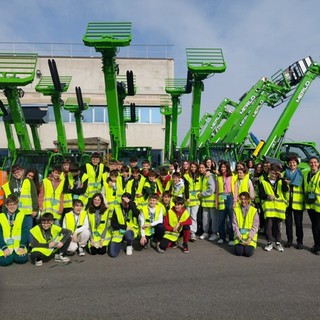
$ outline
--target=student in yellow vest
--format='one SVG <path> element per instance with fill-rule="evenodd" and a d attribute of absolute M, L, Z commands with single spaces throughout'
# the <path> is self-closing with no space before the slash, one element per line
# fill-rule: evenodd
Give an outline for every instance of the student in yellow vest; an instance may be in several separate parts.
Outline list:
<path fill-rule="evenodd" d="M 140 172 L 142 176 L 144 176 L 146 179 L 149 175 L 149 174 L 151 166 L 150 161 L 146 160 L 143 160 L 142 163 L 142 168 Z"/>
<path fill-rule="evenodd" d="M 54 219 L 52 213 L 44 213 L 41 217 L 40 224 L 34 227 L 30 231 L 32 236 L 31 247 L 32 247 L 30 259 L 32 264 L 36 266 L 42 266 L 43 262 L 47 262 L 54 258 L 55 262 L 68 262 L 71 260 L 65 255 L 71 241 L 71 231 L 69 230 L 53 224 Z"/>
<path fill-rule="evenodd" d="M 234 180 L 229 161 L 221 160 L 218 169 L 219 175 L 217 176 L 216 191 L 216 207 L 219 211 L 219 234 L 220 238 L 216 243 L 221 244 L 226 241 L 226 221 L 228 216 L 229 221 L 228 225 L 229 235 L 229 240 L 228 245 L 234 245 L 234 235 L 232 227 L 234 202 L 233 200 L 234 196 L 233 193 L 234 191 L 233 178 Z"/>
<path fill-rule="evenodd" d="M 119 175 L 117 170 L 110 170 L 109 175 L 106 180 L 103 180 L 103 185 L 102 190 L 101 192 L 104 198 L 104 200 L 107 206 L 118 204 L 121 200 L 121 197 L 123 193 L 123 191 L 120 187 L 118 179 Z"/>
<path fill-rule="evenodd" d="M 69 229 L 72 233 L 72 237 L 71 242 L 67 250 L 67 254 L 71 254 L 72 255 L 76 252 L 78 252 L 79 256 L 84 256 L 85 252 L 84 248 L 86 247 L 90 236 L 89 225 L 87 214 L 88 213 L 84 210 L 84 206 L 81 200 L 75 199 L 73 202 L 73 210 L 65 214 L 63 221 L 63 228 Z"/>
<path fill-rule="evenodd" d="M 121 250 L 123 242 L 126 242 L 126 255 L 132 255 L 133 251 L 133 241 L 139 234 L 138 215 L 139 217 L 140 212 L 135 203 L 132 199 L 130 194 L 126 192 L 122 196 L 122 201 L 120 204 L 112 206 L 110 209 L 112 217 L 111 219 L 112 233 L 112 237 L 111 241 L 109 245 L 109 255 L 114 258 L 118 256 Z"/>
<path fill-rule="evenodd" d="M 192 222 L 191 226 L 191 230 L 190 241 L 196 241 L 196 236 L 198 224 L 197 218 L 200 205 L 199 197 L 201 190 L 201 182 L 197 162 L 194 161 L 190 163 L 188 162 L 187 172 L 183 175 L 185 190 L 185 204 L 191 218 Z"/>
<path fill-rule="evenodd" d="M 157 178 L 157 174 L 155 170 L 150 170 L 147 178 L 143 188 L 144 201 L 147 203 L 150 195 L 155 193 L 159 195 L 161 194 L 160 190 L 158 189 L 158 185 L 156 180 Z"/>
<path fill-rule="evenodd" d="M 97 193 L 93 195 L 89 205 L 87 212 L 89 222 L 90 238 L 88 242 L 88 253 L 92 255 L 102 255 L 106 254 L 109 243 L 111 239 L 111 213 L 105 204 L 103 197 L 101 193 Z"/>
<path fill-rule="evenodd" d="M 285 171 L 283 175 L 286 182 L 289 187 L 288 196 L 287 198 L 289 202 L 286 211 L 286 221 L 285 219 L 286 227 L 287 242 L 284 247 L 290 248 L 293 243 L 293 223 L 292 214 L 294 217 L 296 233 L 297 241 L 296 249 L 302 249 L 303 241 L 303 216 L 304 204 L 303 181 L 303 175 L 301 171 L 298 167 L 299 161 L 296 156 L 290 156 L 287 161 L 288 168 Z"/>
<path fill-rule="evenodd" d="M 201 185 L 201 191 L 198 196 L 201 202 L 202 220 L 202 233 L 199 238 L 202 240 L 209 239 L 210 241 L 214 241 L 218 239 L 219 217 L 219 213 L 215 206 L 215 183 L 214 174 L 207 170 L 205 163 L 199 163 L 199 169 Z M 209 231 L 210 222 L 211 220 L 211 235 L 209 238 L 210 229 Z"/>
<path fill-rule="evenodd" d="M 129 166 L 123 165 L 120 170 L 119 173 L 120 173 L 117 178 L 117 183 L 119 190 L 119 194 L 121 194 L 122 195 L 125 191 L 127 184 L 130 178 L 130 170 Z M 119 200 L 121 200 L 120 198 Z"/>
<path fill-rule="evenodd" d="M 4 202 L 4 192 L 2 188 L 1 188 L 4 184 L 8 182 L 8 176 L 7 171 L 3 170 L 0 170 L 0 212 L 2 212 L 2 206 Z"/>
<path fill-rule="evenodd" d="M 12 175 L 9 181 L 2 186 L 4 192 L 5 200 L 11 193 L 19 198 L 19 211 L 25 215 L 26 224 L 29 231 L 33 225 L 33 218 L 37 217 L 39 211 L 38 200 L 38 193 L 34 181 L 24 176 L 25 171 L 24 168 L 17 164 L 12 166 L 11 171 Z M 29 240 L 31 240 L 31 236 L 29 233 Z"/>
<path fill-rule="evenodd" d="M 19 211 L 18 206 L 19 202 L 18 198 L 14 195 L 10 195 L 6 198 L 4 206 L 4 212 L 0 214 L 0 266 L 9 266 L 14 262 L 18 264 L 22 264 L 28 262 L 28 254 L 27 250 L 29 233 L 26 223 L 25 224 L 24 214 Z"/>
<path fill-rule="evenodd" d="M 137 206 L 144 204 L 143 190 L 144 184 L 145 186 L 146 179 L 145 177 L 141 175 L 140 170 L 138 167 L 133 167 L 132 170 L 132 175 L 129 180 L 127 184 L 125 192 L 129 193 L 131 195 L 131 199 L 135 202 Z"/>
<path fill-rule="evenodd" d="M 181 198 L 185 199 L 185 188 L 184 181 L 181 176 L 180 172 L 175 172 L 172 174 L 171 183 L 171 189 L 172 201 L 172 205 L 173 207 L 174 203 L 173 201 L 175 197 L 183 197 Z"/>
<path fill-rule="evenodd" d="M 87 174 L 88 176 L 88 190 L 87 188 L 88 196 L 88 205 L 90 200 L 95 193 L 100 193 L 102 188 L 102 177 L 103 173 L 107 171 L 107 169 L 101 161 L 100 154 L 99 152 L 93 152 L 91 156 L 91 160 L 90 163 L 86 163 L 84 167 L 80 170 L 83 172 Z"/>
<path fill-rule="evenodd" d="M 71 211 L 73 207 L 73 200 L 78 199 L 82 201 L 85 208 L 88 201 L 88 175 L 80 171 L 80 166 L 76 163 L 70 163 L 69 170 L 64 181 L 63 193 L 64 195 L 64 207 L 63 212 L 65 213 Z"/>
<path fill-rule="evenodd" d="M 63 194 L 64 180 L 61 180 L 61 166 L 56 165 L 58 166 L 54 166 L 51 173 L 47 178 L 43 179 L 43 183 L 40 190 L 39 197 L 39 206 L 42 213 L 47 212 L 52 213 L 54 218 L 54 223 L 57 225 L 61 225 L 62 221 L 62 216 L 64 205 L 64 196 Z"/>
<path fill-rule="evenodd" d="M 311 221 L 312 232 L 314 243 L 310 251 L 316 255 L 320 255 L 320 176 L 319 159 L 316 157 L 311 157 L 309 160 L 309 164 L 310 170 L 307 170 L 304 174 L 304 183 L 305 205 L 305 209 L 307 209 L 308 214 Z"/>
<path fill-rule="evenodd" d="M 251 198 L 248 192 L 244 191 L 239 194 L 239 203 L 235 206 L 234 211 L 233 228 L 235 236 L 234 241 L 235 247 L 235 254 L 238 256 L 244 256 L 248 257 L 252 256 L 257 245 L 258 234 L 259 224 L 259 216 L 256 208 L 251 205 Z"/>
<path fill-rule="evenodd" d="M 270 167 L 269 174 L 268 178 L 261 181 L 260 194 L 260 198 L 262 202 L 262 206 L 265 218 L 266 228 L 266 237 L 267 243 L 263 250 L 267 251 L 271 251 L 273 247 L 272 241 L 274 237 L 275 243 L 274 247 L 278 251 L 283 253 L 284 250 L 280 242 L 281 240 L 281 222 L 285 220 L 285 214 L 288 203 L 285 197 L 285 194 L 289 189 L 286 182 L 281 175 L 281 169 L 277 164 L 272 164 Z"/>
<path fill-rule="evenodd" d="M 163 222 L 163 207 L 158 203 L 159 197 L 155 192 L 149 196 L 148 202 L 148 206 L 144 206 L 140 208 L 140 213 L 138 218 L 139 222 L 141 238 L 140 239 L 140 245 L 145 248 L 150 247 L 152 241 L 158 245 L 162 239 L 165 232 Z"/>
<path fill-rule="evenodd" d="M 190 227 L 192 222 L 190 216 L 188 212 L 184 206 L 184 199 L 181 197 L 175 197 L 174 202 L 174 208 L 170 209 L 164 219 L 165 234 L 158 247 L 157 245 L 157 252 L 162 253 L 169 247 L 175 247 L 177 242 L 179 238 L 183 238 L 183 253 L 189 253 L 188 242 L 190 238 Z"/>
<path fill-rule="evenodd" d="M 171 177 L 168 173 L 168 169 L 165 167 L 160 167 L 159 170 L 159 175 L 156 180 L 157 186 L 158 191 L 159 189 L 159 196 L 161 196 L 165 190 L 166 191 L 167 191 L 171 189 L 171 185 L 172 181 L 171 182 Z"/>
<path fill-rule="evenodd" d="M 259 228 L 259 233 L 265 234 L 265 224 L 263 212 L 261 205 L 261 201 L 259 196 L 260 176 L 262 176 L 263 172 L 263 165 L 262 163 L 258 163 L 255 165 L 254 174 L 251 180 L 252 180 L 254 186 L 255 194 L 254 204 L 257 209 L 258 209 L 260 225 Z"/>
<path fill-rule="evenodd" d="M 254 201 L 255 196 L 255 192 L 254 187 L 249 175 L 247 167 L 243 167 L 243 168 L 236 169 L 236 173 L 234 176 L 234 206 L 237 204 L 238 200 L 238 196 L 240 193 L 245 191 L 249 193 L 251 201 Z"/>
<path fill-rule="evenodd" d="M 64 159 L 63 160 L 61 166 L 62 167 L 61 178 L 61 179 L 66 178 L 70 170 L 71 160 L 71 159 L 66 158 Z"/>

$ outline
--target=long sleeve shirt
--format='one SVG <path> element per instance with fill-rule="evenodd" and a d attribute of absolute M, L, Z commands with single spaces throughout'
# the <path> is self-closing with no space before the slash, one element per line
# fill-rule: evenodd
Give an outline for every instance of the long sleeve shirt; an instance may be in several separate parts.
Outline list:
<path fill-rule="evenodd" d="M 145 218 L 143 212 L 141 211 L 138 217 L 139 224 L 140 226 L 140 230 L 141 236 L 145 236 L 145 231 L 142 227 L 145 223 Z M 150 223 L 150 226 L 153 227 L 159 224 L 163 223 L 163 211 L 161 206 L 159 214 L 158 219 Z M 156 207 L 154 208 L 150 208 L 148 205 L 148 211 L 154 215 L 155 215 Z"/>
<path fill-rule="evenodd" d="M 42 234 L 43 232 L 44 237 L 47 241 L 47 243 L 41 243 L 34 237 L 32 237 L 31 246 L 33 248 L 49 248 L 49 244 L 52 238 L 51 233 L 51 228 L 47 230 L 45 230 L 41 228 Z M 63 236 L 63 238 L 59 241 L 63 243 L 63 244 L 66 243 L 67 239 L 71 237 L 71 231 L 68 229 L 62 228 L 61 233 Z"/>

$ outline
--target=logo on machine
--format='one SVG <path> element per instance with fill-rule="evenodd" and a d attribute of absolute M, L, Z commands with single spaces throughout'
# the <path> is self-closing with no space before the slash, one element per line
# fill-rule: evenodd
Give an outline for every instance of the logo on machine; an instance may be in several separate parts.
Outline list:
<path fill-rule="evenodd" d="M 305 85 L 304 86 L 298 96 L 296 100 L 297 103 L 299 103 L 305 94 L 310 84 L 310 81 L 306 81 Z"/>
<path fill-rule="evenodd" d="M 251 97 L 243 107 L 240 112 L 240 114 L 243 114 L 246 110 L 252 103 L 256 98 L 256 96 L 255 95 L 251 96 Z"/>

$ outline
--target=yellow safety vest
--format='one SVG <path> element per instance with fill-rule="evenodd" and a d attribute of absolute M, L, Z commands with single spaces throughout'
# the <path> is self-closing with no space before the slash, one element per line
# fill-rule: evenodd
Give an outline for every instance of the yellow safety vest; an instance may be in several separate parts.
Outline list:
<path fill-rule="evenodd" d="M 197 180 L 195 182 L 190 175 L 191 174 L 186 173 L 184 176 L 185 180 L 188 182 L 189 188 L 189 198 L 190 202 L 187 203 L 187 206 L 192 207 L 190 206 L 195 206 L 200 204 L 200 200 L 199 200 L 198 196 L 201 190 L 201 180 L 199 176 L 195 179 Z"/>
<path fill-rule="evenodd" d="M 224 188 L 224 177 L 222 176 L 217 176 L 217 180 L 218 196 L 218 210 L 224 210 L 225 208 L 225 204 L 224 193 L 225 195 Z M 234 174 L 231 178 L 231 192 L 233 195 L 234 191 L 234 184 L 233 182 L 235 181 Z"/>
<path fill-rule="evenodd" d="M 1 187 L 8 181 L 7 172 L 3 170 L 0 170 L 0 207 L 3 204 L 4 200 L 4 191 Z"/>
<path fill-rule="evenodd" d="M 159 219 L 160 212 L 163 210 L 160 204 L 158 202 L 155 207 L 155 210 L 154 217 L 151 213 L 148 206 L 144 206 L 140 209 L 143 214 L 144 218 L 145 224 L 150 224 Z M 150 226 L 144 229 L 146 237 L 147 236 L 151 236 L 154 232 L 153 227 Z"/>
<path fill-rule="evenodd" d="M 33 208 L 32 204 L 31 187 L 31 183 L 29 179 L 25 178 L 22 183 L 21 188 L 19 199 L 19 211 L 26 215 L 31 215 L 32 213 Z M 2 189 L 3 189 L 5 194 L 5 198 L 9 198 L 7 197 L 12 193 L 9 186 L 9 182 L 8 182 L 3 185 Z"/>
<path fill-rule="evenodd" d="M 169 225 L 172 227 L 174 227 L 179 223 L 184 222 L 189 218 L 189 214 L 187 210 L 186 209 L 178 220 L 178 218 L 174 210 L 170 209 L 167 214 L 168 216 L 169 221 Z M 164 235 L 164 239 L 165 238 L 173 242 L 177 241 L 179 237 L 181 231 L 183 227 L 184 226 L 180 226 L 178 232 L 170 231 L 166 230 Z"/>
<path fill-rule="evenodd" d="M 86 165 L 86 170 L 88 177 L 88 186 L 87 191 L 89 199 L 90 198 L 92 198 L 95 193 L 101 192 L 102 184 L 102 177 L 104 170 L 104 166 L 101 162 L 98 166 L 98 175 L 96 178 L 96 173 L 94 169 L 92 164 L 88 163 Z"/>
<path fill-rule="evenodd" d="M 85 207 L 88 201 L 88 191 L 87 189 L 85 193 L 78 196 L 79 195 L 72 195 L 72 193 L 64 193 L 64 208 L 72 208 L 74 199 L 78 199 L 82 201 Z M 68 173 L 67 177 L 69 186 L 72 188 L 74 187 L 74 183 L 75 183 L 73 175 L 70 173 Z M 88 175 L 85 173 L 84 173 L 81 178 L 81 182 L 82 184 L 88 179 Z"/>
<path fill-rule="evenodd" d="M 4 213 L 0 213 L 0 225 L 2 229 L 3 235 L 3 239 L 9 249 L 11 254 L 19 249 L 20 245 L 22 229 L 22 227 L 24 219 L 24 214 L 20 212 L 18 212 L 15 217 L 14 223 L 12 227 L 11 227 L 6 214 Z M 3 250 L 0 247 L 0 257 L 4 256 Z"/>
<path fill-rule="evenodd" d="M 213 194 L 209 196 L 205 196 L 201 197 L 201 206 L 207 208 L 215 208 L 215 201 L 216 197 L 215 192 Z M 202 176 L 201 179 L 201 192 L 206 190 L 209 188 L 208 181 L 209 180 L 208 177 L 204 176 Z"/>
<path fill-rule="evenodd" d="M 103 246 L 107 246 L 109 243 L 111 239 L 111 222 L 110 209 L 108 209 L 101 215 L 101 219 L 99 225 L 96 225 L 95 217 L 95 213 L 92 213 L 88 212 L 89 228 L 90 228 L 91 238 L 94 242 L 98 242 L 103 239 L 104 239 L 103 244 Z M 91 246 L 90 240 L 88 244 L 89 249 Z"/>
<path fill-rule="evenodd" d="M 48 244 L 53 241 L 58 242 L 64 237 L 61 233 L 62 228 L 58 226 L 53 224 L 51 227 L 51 232 L 52 238 L 47 241 L 43 235 L 42 231 L 39 225 L 36 226 L 31 229 L 30 232 L 35 239 L 41 244 Z M 50 255 L 58 250 L 57 248 L 49 248 L 36 247 L 32 248 L 31 252 L 39 252 L 43 254 L 48 257 Z"/>
<path fill-rule="evenodd" d="M 49 178 L 45 178 L 44 180 L 43 178 L 44 195 L 43 206 L 43 213 L 49 212 L 49 213 L 53 214 L 55 220 L 60 220 L 61 218 L 61 213 L 59 212 L 60 208 L 60 202 L 62 191 L 63 193 L 64 180 L 61 180 L 57 188 L 54 190 L 52 183 L 52 182 Z"/>
<path fill-rule="evenodd" d="M 243 216 L 242 209 L 240 205 L 238 204 L 234 209 L 234 211 L 237 221 L 238 226 L 243 239 L 245 242 L 248 238 L 253 225 L 255 215 L 257 214 L 257 210 L 254 206 L 250 206 L 246 216 L 245 219 Z M 249 245 L 254 247 L 256 249 L 258 236 L 257 231 Z M 235 245 L 240 243 L 241 244 L 239 240 L 235 235 L 234 241 Z"/>
<path fill-rule="evenodd" d="M 143 188 L 146 181 L 146 179 L 144 176 L 140 175 L 140 178 L 136 192 L 136 194 L 142 194 L 143 192 Z M 142 205 L 147 205 L 147 202 L 145 201 L 143 196 L 139 198 L 135 197 L 134 202 L 135 202 L 137 206 Z M 132 185 L 134 181 L 134 179 L 130 179 L 127 184 L 126 188 L 125 189 L 130 195 L 132 190 Z"/>
<path fill-rule="evenodd" d="M 262 203 L 262 207 L 264 214 L 265 218 L 278 218 L 284 220 L 285 220 L 285 214 L 288 203 L 282 191 L 282 180 L 279 180 L 277 186 L 277 191 L 278 197 L 273 200 L 263 200 Z M 270 196 L 275 196 L 275 193 L 271 185 L 268 181 L 264 180 L 262 180 L 262 187 L 264 188 L 266 195 Z"/>
<path fill-rule="evenodd" d="M 123 178 L 120 176 L 118 176 L 115 183 L 115 186 L 113 187 L 110 186 L 106 179 L 103 180 L 103 184 L 105 192 L 105 196 L 106 200 L 109 205 L 115 205 L 121 203 L 121 199 L 122 195 L 124 192 L 122 186 L 122 182 L 118 181 Z"/>
<path fill-rule="evenodd" d="M 75 230 L 83 225 L 86 217 L 87 217 L 87 212 L 84 210 L 82 210 L 79 215 L 78 223 L 76 225 L 76 221 L 74 212 L 72 211 L 65 214 L 65 218 L 66 228 L 72 231 L 73 234 Z"/>
<path fill-rule="evenodd" d="M 316 211 L 316 212 L 320 212 L 320 190 L 319 186 L 320 180 L 320 170 L 318 170 L 318 172 L 313 176 L 309 182 L 308 181 L 308 175 L 310 171 L 304 172 L 303 177 L 304 175 L 304 193 L 315 193 L 316 199 L 317 200 L 313 203 L 305 203 L 305 209 L 312 209 Z"/>

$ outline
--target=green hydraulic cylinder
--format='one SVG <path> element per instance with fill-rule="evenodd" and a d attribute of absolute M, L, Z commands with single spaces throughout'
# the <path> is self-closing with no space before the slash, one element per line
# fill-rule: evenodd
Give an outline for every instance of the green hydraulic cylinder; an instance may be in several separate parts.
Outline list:
<path fill-rule="evenodd" d="M 124 122 L 122 118 L 123 110 L 120 110 L 117 89 L 117 84 L 116 75 L 118 71 L 118 67 L 116 63 L 116 55 L 118 51 L 118 47 L 126 46 L 130 45 L 131 39 L 131 22 L 96 22 L 94 23 L 89 23 L 85 34 L 83 37 L 83 41 L 86 46 L 94 47 L 96 51 L 102 53 L 102 60 L 105 85 L 105 91 L 107 100 L 107 104 L 109 123 L 109 128 L 112 151 L 114 159 L 117 159 L 120 146 L 121 147 L 126 147 L 126 140 L 124 126 Z"/>
<path fill-rule="evenodd" d="M 188 70 L 191 74 L 193 79 L 193 96 L 191 116 L 191 124 L 190 147 L 190 160 L 197 160 L 198 148 L 200 132 L 199 124 L 200 118 L 201 95 L 204 88 L 203 80 L 207 78 L 210 74 L 221 73 L 226 70 L 226 65 L 224 59 L 223 54 L 221 49 L 213 48 L 186 48 Z"/>
<path fill-rule="evenodd" d="M 8 150 L 11 156 L 13 154 L 16 149 L 15 142 L 13 137 L 13 133 L 10 122 L 4 121 L 3 121 L 7 139 Z M 0 117 L 4 117 L 3 116 L 8 114 L 1 100 L 0 101 Z"/>
<path fill-rule="evenodd" d="M 60 89 L 56 88 L 54 81 L 51 76 L 42 76 L 38 84 L 36 85 L 35 90 L 41 93 L 45 96 L 51 96 L 51 100 L 53 107 L 54 114 L 56 126 L 57 135 L 58 147 L 60 153 L 64 154 L 68 153 L 67 141 L 63 119 L 62 114 L 62 108 L 63 102 L 61 98 L 61 93 L 67 91 L 69 87 L 72 77 L 70 76 L 65 76 L 59 77 L 59 79 L 63 85 Z"/>
<path fill-rule="evenodd" d="M 169 96 L 163 96 L 165 97 L 161 97 L 160 106 L 160 113 L 164 116 L 165 120 L 165 131 L 164 152 L 164 157 L 165 161 L 169 161 L 170 159 L 170 136 L 171 130 L 172 110 L 172 104 L 171 100 Z"/>
<path fill-rule="evenodd" d="M 39 126 L 36 124 L 31 124 L 28 126 L 30 126 L 33 139 L 34 147 L 34 148 L 36 151 L 40 151 L 41 149 L 41 145 L 39 136 L 38 129 Z"/>
<path fill-rule="evenodd" d="M 20 100 L 23 95 L 23 91 L 17 87 L 29 85 L 34 79 L 38 55 L 34 54 L 4 53 L 0 53 L 0 89 L 4 90 L 4 94 L 7 99 L 19 143 L 22 150 L 32 150 L 32 146 Z"/>

